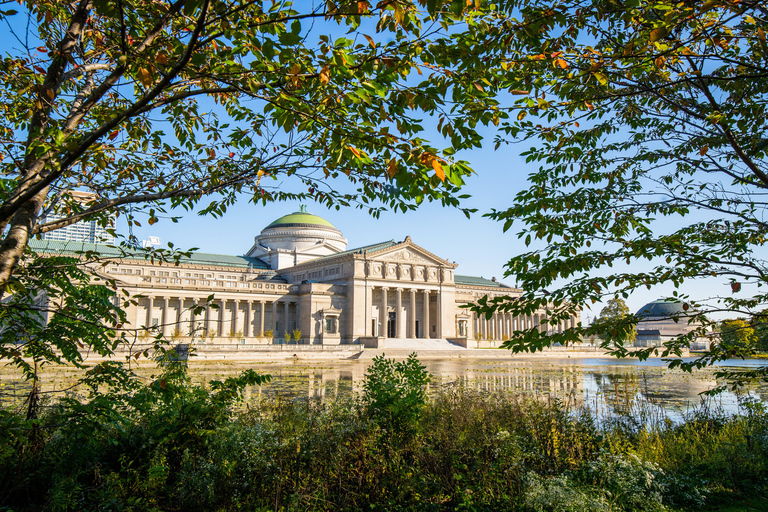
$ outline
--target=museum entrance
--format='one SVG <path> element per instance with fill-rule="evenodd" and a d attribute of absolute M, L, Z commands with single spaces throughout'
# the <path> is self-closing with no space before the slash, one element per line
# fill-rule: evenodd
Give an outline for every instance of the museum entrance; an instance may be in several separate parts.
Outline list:
<path fill-rule="evenodd" d="M 396 338 L 396 312 L 389 312 L 388 315 L 387 326 L 387 330 L 386 330 L 388 338 Z"/>

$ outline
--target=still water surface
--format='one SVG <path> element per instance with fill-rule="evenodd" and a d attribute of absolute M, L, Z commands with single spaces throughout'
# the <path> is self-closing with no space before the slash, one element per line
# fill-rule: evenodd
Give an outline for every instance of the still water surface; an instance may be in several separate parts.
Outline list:
<path fill-rule="evenodd" d="M 664 417 L 677 421 L 703 404 L 731 414 L 743 411 L 742 406 L 746 399 L 768 404 L 768 383 L 753 383 L 736 392 L 727 391 L 706 400 L 700 393 L 726 383 L 715 379 L 715 369 L 709 368 L 690 373 L 667 369 L 664 362 L 658 359 L 639 361 L 631 359 L 593 358 L 511 358 L 505 359 L 435 359 L 422 362 L 434 378 L 429 387 L 430 393 L 460 389 L 481 393 L 518 394 L 561 400 L 578 407 L 586 406 L 603 419 L 625 411 L 657 418 Z M 191 375 L 196 382 L 225 378 L 248 368 L 271 375 L 273 380 L 265 385 L 247 390 L 247 400 L 256 402 L 267 399 L 296 399 L 325 400 L 350 396 L 361 388 L 370 360 L 345 361 L 248 363 L 226 362 L 190 362 Z M 0 403 L 8 406 L 24 394 L 28 386 L 7 368 L 0 371 Z M 47 391 L 68 389 L 80 374 L 72 369 L 57 368 L 46 371 L 42 377 L 42 388 Z M 768 359 L 726 361 L 723 366 L 748 368 L 768 364 Z M 139 371 L 147 380 L 157 371 L 149 366 Z"/>

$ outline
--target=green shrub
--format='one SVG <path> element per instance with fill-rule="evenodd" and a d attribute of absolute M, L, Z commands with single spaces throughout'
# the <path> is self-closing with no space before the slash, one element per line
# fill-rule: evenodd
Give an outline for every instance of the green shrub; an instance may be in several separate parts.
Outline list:
<path fill-rule="evenodd" d="M 657 465 L 651 462 L 643 461 L 634 454 L 624 455 L 616 455 L 608 453 L 603 453 L 596 460 L 586 463 L 578 474 L 582 481 L 605 492 L 608 500 L 620 510 L 646 511 L 650 512 L 664 510 L 662 499 L 664 489 L 659 478 L 663 473 Z"/>
<path fill-rule="evenodd" d="M 397 361 L 380 356 L 373 359 L 372 365 L 368 368 L 363 385 L 362 403 L 365 411 L 369 418 L 386 427 L 394 430 L 403 431 L 416 425 L 425 405 L 427 397 L 425 387 L 431 380 L 431 376 L 424 366 L 420 364 L 415 353 L 411 353 L 405 361 Z"/>

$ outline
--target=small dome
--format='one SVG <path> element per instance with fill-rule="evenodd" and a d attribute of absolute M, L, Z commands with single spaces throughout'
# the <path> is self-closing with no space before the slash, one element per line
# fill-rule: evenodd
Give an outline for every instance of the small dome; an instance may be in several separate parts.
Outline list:
<path fill-rule="evenodd" d="M 690 314 L 691 310 L 686 311 L 683 307 L 683 302 L 672 302 L 664 300 L 658 300 L 648 303 L 637 311 L 636 316 L 641 317 L 665 317 L 684 316 Z"/>
<path fill-rule="evenodd" d="M 337 253 L 346 250 L 347 241 L 339 229 L 323 218 L 305 211 L 306 207 L 302 205 L 302 210 L 278 218 L 265 227 L 255 239 L 255 244 L 246 255 L 252 257 L 260 258 L 269 264 L 270 268 L 277 270 L 296 265 L 305 261 Z"/>
<path fill-rule="evenodd" d="M 333 230 L 340 231 L 328 221 L 320 217 L 304 211 L 299 211 L 280 217 L 268 225 L 265 229 L 268 229 L 280 227 L 317 227 L 332 228 Z"/>

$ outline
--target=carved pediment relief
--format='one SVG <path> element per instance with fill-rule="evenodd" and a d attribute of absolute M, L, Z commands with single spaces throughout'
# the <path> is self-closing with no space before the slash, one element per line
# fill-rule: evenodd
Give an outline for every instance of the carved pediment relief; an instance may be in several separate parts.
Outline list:
<path fill-rule="evenodd" d="M 425 251 L 421 251 L 416 247 L 406 247 L 397 249 L 393 251 L 378 255 L 373 258 L 377 261 L 396 263 L 404 266 L 417 265 L 432 265 L 439 266 L 445 264 L 445 261 L 437 257 L 433 256 Z"/>
<path fill-rule="evenodd" d="M 432 262 L 414 251 L 407 249 L 402 249 L 395 252 L 386 255 L 385 257 L 387 260 L 394 261 L 412 263 L 432 263 Z"/>

